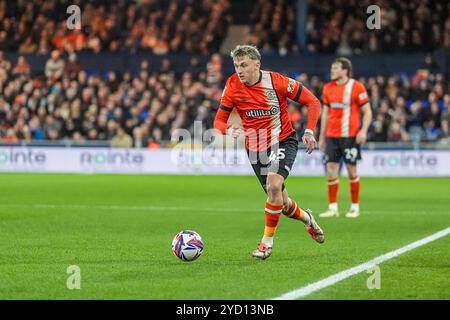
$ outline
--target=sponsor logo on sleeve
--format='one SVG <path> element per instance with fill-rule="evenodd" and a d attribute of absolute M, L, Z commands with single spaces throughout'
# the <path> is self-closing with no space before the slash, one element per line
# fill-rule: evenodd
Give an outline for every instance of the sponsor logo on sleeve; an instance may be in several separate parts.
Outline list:
<path fill-rule="evenodd" d="M 360 100 L 363 100 L 368 98 L 367 92 L 362 92 L 364 93 L 360 93 L 358 97 L 359 97 Z"/>
<path fill-rule="evenodd" d="M 296 81 L 294 79 L 290 78 L 289 77 L 289 81 L 287 89 L 288 93 L 290 93 L 294 92 L 296 85 Z"/>

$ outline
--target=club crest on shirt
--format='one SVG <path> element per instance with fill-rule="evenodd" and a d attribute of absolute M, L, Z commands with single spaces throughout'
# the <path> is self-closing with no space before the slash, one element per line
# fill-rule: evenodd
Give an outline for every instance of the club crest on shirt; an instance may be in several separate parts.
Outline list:
<path fill-rule="evenodd" d="M 269 103 L 276 102 L 278 102 L 276 94 L 274 90 L 270 89 L 266 89 L 266 93 L 265 91 L 266 97 Z"/>

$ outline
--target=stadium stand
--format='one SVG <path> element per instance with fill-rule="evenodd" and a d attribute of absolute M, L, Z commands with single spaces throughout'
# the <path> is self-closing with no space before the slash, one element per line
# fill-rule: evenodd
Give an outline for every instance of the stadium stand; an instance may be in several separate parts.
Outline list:
<path fill-rule="evenodd" d="M 227 75 L 224 57 L 218 54 L 228 26 L 233 22 L 230 13 L 235 1 L 126 1 L 79 1 L 83 12 L 83 30 L 71 31 L 64 26 L 68 1 L 57 2 L 45 0 L 30 2 L 23 1 L 13 2 L 1 0 L 0 6 L 0 135 L 2 144 L 29 143 L 33 141 L 114 141 L 113 145 L 157 148 L 170 142 L 171 133 L 178 128 L 191 129 L 195 120 L 202 121 L 205 129 L 211 127 Z M 249 11 L 252 33 L 248 42 L 257 44 L 265 55 L 305 52 L 355 55 L 390 50 L 401 52 L 411 50 L 420 51 L 447 52 L 450 48 L 450 5 L 437 1 L 379 1 L 389 25 L 380 32 L 359 34 L 357 17 L 342 15 L 347 5 L 366 5 L 366 1 L 347 1 L 309 2 L 308 26 L 308 48 L 300 48 L 296 40 L 295 27 L 292 22 L 295 17 L 295 1 L 278 1 L 260 1 Z M 450 87 L 446 77 L 430 53 L 414 73 L 396 73 L 389 75 L 368 75 L 358 78 L 367 86 L 374 113 L 374 121 L 370 129 L 369 140 L 377 142 L 423 142 L 448 141 L 450 116 Z M 101 73 L 93 71 L 78 59 L 86 52 L 100 56 L 120 52 L 131 57 L 142 52 L 150 52 L 149 58 L 156 56 L 162 57 L 157 65 L 145 59 L 138 66 L 136 71 L 119 72 L 109 69 Z M 290 72 L 288 75 L 296 78 L 320 96 L 322 87 L 327 78 L 323 75 Z M 289 108 L 296 129 L 300 134 L 304 128 L 306 111 L 290 103 Z M 168 53 L 188 55 L 188 62 L 179 73 Z M 39 55 L 45 64 L 41 71 L 36 63 L 28 62 Z M 10 60 L 6 53 L 18 53 L 17 58 Z M 430 20 L 430 10 L 440 12 Z M 415 44 L 418 40 L 427 44 L 419 48 Z M 392 46 L 392 39 L 405 39 L 398 42 Z M 118 12 L 126 12 L 126 15 L 114 15 Z"/>
<path fill-rule="evenodd" d="M 53 49 L 71 52 L 87 51 L 96 53 L 124 51 L 132 53 L 144 51 L 162 55 L 172 52 L 202 53 L 207 54 L 217 52 L 231 20 L 229 1 L 197 1 L 193 0 L 167 1 L 155 0 L 127 1 L 79 1 L 75 3 L 66 0 L 60 1 L 44 0 L 30 1 L 11 1 L 1 0 L 0 5 L 0 50 L 46 55 Z M 65 22 L 67 18 L 66 8 L 72 4 L 78 4 L 82 13 L 82 30 L 68 30 Z"/>
<path fill-rule="evenodd" d="M 449 2 L 432 0 L 428 1 L 416 0 L 410 1 L 394 0 L 386 1 L 352 0 L 346 1 L 333 0 L 329 1 L 309 1 L 309 8 L 307 29 L 309 39 L 307 48 L 308 52 L 333 53 L 340 55 L 403 52 L 413 52 L 450 51 L 450 6 Z M 367 15 L 365 9 L 371 5 L 378 5 L 381 9 L 381 29 L 373 32 L 368 32 L 365 23 Z M 361 10 L 347 10 L 350 8 L 358 8 Z"/>

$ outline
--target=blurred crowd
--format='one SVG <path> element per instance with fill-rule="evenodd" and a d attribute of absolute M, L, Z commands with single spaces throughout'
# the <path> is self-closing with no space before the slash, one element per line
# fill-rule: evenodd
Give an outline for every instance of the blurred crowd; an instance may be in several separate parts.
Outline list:
<path fill-rule="evenodd" d="M 60 51 L 74 52 L 85 51 L 97 53 L 104 52 L 131 52 L 144 51 L 162 55 L 172 52 L 183 52 L 199 54 L 217 53 L 232 19 L 229 13 L 230 5 L 228 0 L 221 1 L 209 0 L 178 0 L 174 1 L 152 0 L 142 0 L 136 1 L 120 0 L 116 1 L 98 0 L 69 1 L 37 0 L 32 1 L 22 0 L 12 1 L 0 0 L 0 50 L 11 51 L 18 51 L 23 54 L 29 53 L 45 55 L 56 49 Z M 81 13 L 81 29 L 70 30 L 65 23 L 69 16 L 66 9 L 71 5 L 78 5 Z"/>
<path fill-rule="evenodd" d="M 148 60 L 143 60 L 138 71 L 134 74 L 127 72 L 121 75 L 110 71 L 106 76 L 94 75 L 89 76 L 73 55 L 62 57 L 55 49 L 45 65 L 45 74 L 35 76 L 25 58 L 21 55 L 14 64 L 0 52 L 0 137 L 3 143 L 18 143 L 22 140 L 29 142 L 33 140 L 69 140 L 75 143 L 86 141 L 112 141 L 112 146 L 157 148 L 169 141 L 174 129 L 182 128 L 193 130 L 194 121 L 201 121 L 205 129 L 211 128 L 219 104 L 225 79 L 223 74 L 222 57 L 217 54 L 212 55 L 206 65 L 201 65 L 196 57 L 192 57 L 183 74 L 178 75 L 173 72 L 170 59 L 163 59 L 157 71 L 150 71 Z M 443 74 L 431 71 L 432 63 L 427 63 L 412 76 L 397 74 L 389 77 L 377 76 L 359 79 L 367 87 L 375 117 L 369 132 L 369 141 L 432 142 L 449 138 L 450 108 L 450 87 Z M 307 119 L 306 108 L 300 108 L 291 102 L 288 109 L 295 128 L 301 135 Z M 320 98 L 324 79 L 300 73 L 297 78 Z"/>
<path fill-rule="evenodd" d="M 308 41 L 306 52 L 334 53 L 340 55 L 355 55 L 360 54 L 421 51 L 425 52 L 450 51 L 450 2 L 439 0 L 344 0 L 315 1 L 309 0 L 309 6 L 307 27 Z M 380 29 L 368 29 L 366 22 L 374 12 L 367 13 L 367 8 L 372 5 L 377 5 L 380 9 Z"/>
<path fill-rule="evenodd" d="M 141 0 L 137 1 L 125 0 L 110 1 L 104 0 L 59 0 L 10 1 L 0 0 L 0 50 L 46 55 L 53 50 L 72 52 L 86 51 L 95 53 L 108 52 L 128 52 L 133 53 L 141 51 L 162 55 L 173 52 L 191 53 L 208 55 L 219 51 L 226 37 L 229 25 L 233 23 L 232 7 L 239 12 L 240 1 L 226 0 Z M 386 52 L 403 52 L 418 51 L 425 52 L 450 51 L 450 2 L 439 0 L 339 0 L 316 1 L 309 0 L 306 27 L 306 47 L 300 47 L 297 37 L 297 0 L 251 0 L 251 10 L 242 14 L 248 16 L 246 21 L 250 28 L 250 35 L 244 40 L 261 48 L 262 53 L 283 55 L 289 52 L 331 53 L 339 55 L 353 55 Z M 67 28 L 67 6 L 77 4 L 81 13 L 81 30 L 71 30 Z M 380 9 L 380 29 L 368 29 L 367 22 L 373 11 L 367 13 L 367 7 L 377 5 Z"/>
<path fill-rule="evenodd" d="M 181 76 L 177 77 L 171 68 L 171 60 L 165 59 L 157 72 L 149 72 L 149 61 L 143 60 L 136 75 L 131 73 L 117 74 L 110 71 L 105 77 L 98 75 L 89 76 L 83 69 L 60 56 L 55 49 L 46 64 L 44 75 L 34 75 L 24 57 L 19 57 L 17 63 L 13 64 L 5 58 L 3 52 L 0 52 L 0 138 L 3 143 L 18 143 L 22 140 L 29 142 L 33 140 L 69 140 L 75 143 L 99 140 L 112 140 L 112 146 L 160 148 L 162 141 L 170 140 L 172 131 L 178 128 L 189 128 L 196 119 L 206 124 L 212 123 L 222 92 L 222 57 L 217 54 L 212 55 L 206 66 L 200 66 L 197 58 L 192 57 L 189 65 Z"/>
<path fill-rule="evenodd" d="M 297 21 L 297 9 L 295 0 L 260 0 L 255 2 L 250 18 L 251 33 L 246 41 L 260 47 L 263 53 L 284 55 L 288 52 L 296 53 L 301 52 L 336 54 L 342 56 L 348 56 L 362 54 L 401 52 L 437 52 L 441 51 L 450 52 L 450 2 L 439 0 L 334 0 L 320 1 L 308 0 L 308 10 L 306 28 L 306 47 L 301 48 L 297 41 L 296 27 Z M 367 22 L 376 22 L 371 17 L 376 11 L 367 12 L 367 8 L 374 5 L 378 6 L 380 15 L 379 24 L 380 29 L 369 29 Z"/>
<path fill-rule="evenodd" d="M 296 27 L 297 29 L 296 18 L 297 13 L 296 6 L 296 1 L 272 0 L 259 0 L 255 2 L 249 19 L 251 28 L 249 36 L 244 42 L 253 44 L 260 48 L 262 54 L 278 54 L 282 56 L 289 52 L 298 53 L 300 50 L 296 37 Z"/>

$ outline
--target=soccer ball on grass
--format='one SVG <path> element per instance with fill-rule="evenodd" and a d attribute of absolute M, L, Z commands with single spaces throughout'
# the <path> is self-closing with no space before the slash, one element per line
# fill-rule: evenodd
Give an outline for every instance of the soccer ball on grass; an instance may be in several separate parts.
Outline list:
<path fill-rule="evenodd" d="M 172 244 L 172 251 L 177 257 L 183 261 L 194 261 L 202 254 L 204 246 L 201 237 L 197 232 L 190 230 L 183 230 L 176 235 L 173 239 Z"/>

